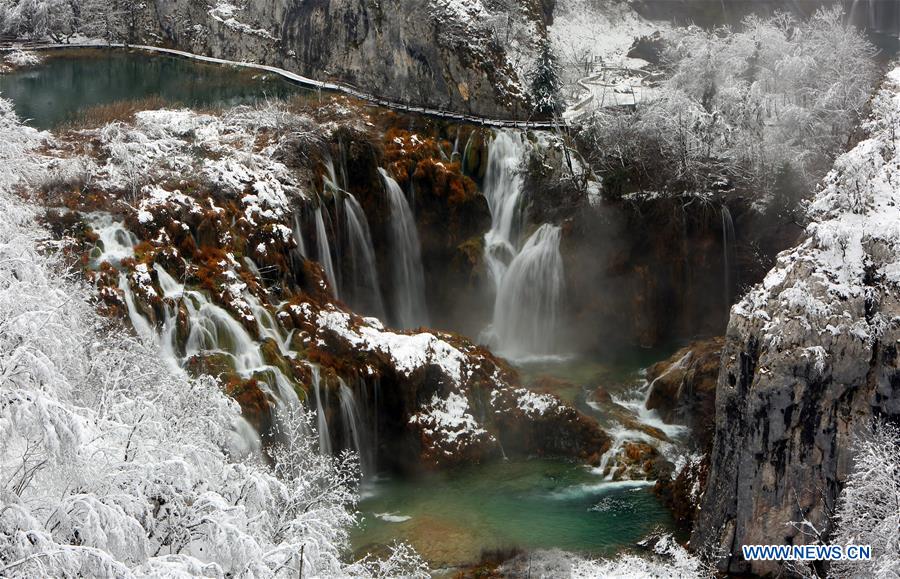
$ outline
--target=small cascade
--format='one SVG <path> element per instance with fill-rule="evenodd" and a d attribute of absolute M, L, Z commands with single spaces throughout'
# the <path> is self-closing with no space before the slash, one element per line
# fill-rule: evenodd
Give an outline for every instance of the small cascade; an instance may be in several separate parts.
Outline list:
<path fill-rule="evenodd" d="M 315 210 L 314 215 L 317 239 L 318 256 L 318 260 L 325 270 L 327 280 L 335 297 L 339 297 L 339 290 L 334 263 L 332 259 L 331 248 L 328 233 L 323 215 L 323 206 L 320 200 L 319 206 Z"/>
<path fill-rule="evenodd" d="M 295 251 L 298 255 L 296 256 L 303 259 L 308 259 L 308 255 L 303 236 L 299 214 L 295 214 L 293 222 L 293 232 L 294 238 L 297 244 Z"/>
<path fill-rule="evenodd" d="M 373 474 L 374 458 L 371 446 L 365 443 L 369 441 L 363 436 L 364 430 L 364 425 L 357 406 L 353 391 L 341 380 L 340 384 L 339 395 L 341 410 L 341 415 L 345 445 L 352 441 L 353 449 L 358 452 L 361 470 L 364 477 Z"/>
<path fill-rule="evenodd" d="M 419 238 L 411 208 L 399 185 L 383 168 L 378 168 L 388 195 L 391 209 L 391 257 L 390 262 L 393 270 L 394 286 L 393 312 L 394 324 L 404 328 L 411 328 L 428 324 L 428 318 L 425 298 L 424 273 L 421 259 Z"/>
<path fill-rule="evenodd" d="M 177 351 L 177 334 L 178 304 L 184 296 L 184 286 L 179 283 L 162 267 L 154 262 L 154 270 L 163 293 L 165 312 L 162 330 L 159 337 L 161 354 L 171 366 L 180 367 L 180 363 Z"/>
<path fill-rule="evenodd" d="M 502 279 L 495 303 L 492 331 L 497 348 L 502 354 L 512 357 L 519 357 L 537 354 L 545 355 L 558 353 L 557 337 L 559 332 L 561 304 L 564 282 L 563 263 L 559 249 L 561 230 L 557 225 L 544 224 L 531 236 L 513 260 Z"/>
<path fill-rule="evenodd" d="M 612 437 L 609 448 L 601 457 L 600 462 L 595 471 L 599 474 L 603 474 L 609 468 L 609 472 L 605 475 L 604 479 L 608 481 L 612 481 L 619 466 L 612 466 L 610 469 L 609 461 L 615 458 L 623 448 L 625 442 L 634 439 L 632 431 L 621 429 L 616 429 L 607 433 Z"/>
<path fill-rule="evenodd" d="M 489 147 L 488 164 L 485 174 L 483 189 L 488 202 L 492 218 L 491 228 L 485 236 L 485 257 L 495 289 L 499 289 L 506 269 L 515 255 L 519 240 L 522 217 L 521 212 L 522 177 L 520 168 L 526 149 L 522 137 L 517 133 L 499 132 Z"/>
<path fill-rule="evenodd" d="M 123 293 L 129 318 L 135 331 L 142 340 L 152 342 L 155 337 L 155 333 L 150 323 L 137 310 L 133 293 L 125 273 L 121 273 L 119 277 L 119 288 Z"/>
<path fill-rule="evenodd" d="M 468 160 L 471 153 L 476 131 L 472 131 L 467 139 L 462 151 L 461 161 L 461 165 L 464 172 L 468 166 Z"/>
<path fill-rule="evenodd" d="M 211 354 L 228 355 L 237 374 L 247 379 L 263 375 L 271 378 L 271 385 L 263 380 L 259 381 L 260 387 L 268 391 L 275 403 L 295 406 L 299 404 L 299 399 L 291 383 L 279 368 L 267 364 L 262 355 L 259 344 L 231 314 L 219 306 L 209 301 L 203 293 L 185 289 L 179 284 L 159 265 L 155 264 L 154 268 L 167 301 L 166 314 L 161 334 L 157 337 L 163 354 L 172 358 L 180 366 L 193 357 Z M 180 301 L 187 313 L 189 330 L 183 358 L 179 359 L 176 353 L 176 325 L 178 313 L 176 300 Z M 272 338 L 283 348 L 287 341 L 274 328 L 274 321 L 266 311 L 266 317 L 258 319 L 261 335 Z M 129 314 L 136 329 L 142 321 L 149 329 L 149 323 L 129 306 Z M 246 295 L 248 303 L 259 305 L 252 296 Z M 136 321 L 134 315 L 141 320 Z"/>
<path fill-rule="evenodd" d="M 193 291 L 188 291 L 184 302 L 189 315 L 190 329 L 185 348 L 187 358 L 207 353 L 226 354 L 232 359 L 237 372 L 243 375 L 251 375 L 254 370 L 261 368 L 265 365 L 257 344 L 242 325 L 221 307 L 208 301 L 204 295 Z"/>
<path fill-rule="evenodd" d="M 241 348 L 256 352 L 258 356 L 246 355 L 234 355 L 236 371 L 247 378 L 259 370 L 269 370 L 274 372 L 279 395 L 274 397 L 277 403 L 298 404 L 299 399 L 287 380 L 277 368 L 265 366 L 258 354 L 257 346 L 242 327 L 219 307 L 211 317 L 201 316 L 204 306 L 218 307 L 207 303 L 205 296 L 198 292 L 188 291 L 158 264 L 153 264 L 164 300 L 164 321 L 159 335 L 146 318 L 137 311 L 132 291 L 125 274 L 121 273 L 119 286 L 125 298 L 129 319 L 140 337 L 157 342 L 163 359 L 177 372 L 183 372 L 183 364 L 193 356 L 201 352 L 199 346 L 204 345 L 217 352 L 223 352 L 222 346 L 227 343 L 234 352 Z M 229 445 L 230 451 L 236 458 L 260 455 L 261 443 L 259 435 L 243 417 L 236 417 L 232 424 L 232 439 Z M 182 302 L 187 306 L 190 335 L 186 355 L 182 358 L 176 353 L 178 306 Z M 223 339 L 227 335 L 231 335 L 234 339 Z M 221 321 L 218 326 L 214 320 Z M 197 327 L 202 328 L 195 334 Z M 230 322 L 221 317 L 226 316 Z"/>
<path fill-rule="evenodd" d="M 92 258 L 91 267 L 96 268 L 103 262 L 108 262 L 116 268 L 123 259 L 134 257 L 134 250 L 137 240 L 133 233 L 127 230 L 122 222 L 114 221 L 111 216 L 104 214 L 96 218 L 91 225 L 98 235 L 102 248 L 98 247 L 92 252 Z"/>
<path fill-rule="evenodd" d="M 322 393 L 321 376 L 320 370 L 318 366 L 313 365 L 311 368 L 313 390 L 316 402 L 317 422 L 317 428 L 319 440 L 319 450 L 322 455 L 332 455 L 332 450 L 331 441 L 327 418 L 327 397 L 323 397 Z"/>
<path fill-rule="evenodd" d="M 733 220 L 727 205 L 723 204 L 721 210 L 723 245 L 724 277 L 724 303 L 729 306 L 731 302 L 731 253 L 733 249 L 732 245 L 735 238 L 735 233 Z M 730 239 L 732 243 L 728 243 Z"/>
<path fill-rule="evenodd" d="M 323 164 L 326 170 L 326 175 L 323 176 L 323 184 L 325 189 L 340 190 L 341 188 L 338 182 L 333 161 L 330 155 L 326 155 L 323 160 Z"/>
<path fill-rule="evenodd" d="M 163 297 L 171 299 L 182 299 L 184 292 L 184 286 L 178 282 L 162 267 L 158 264 L 154 262 L 154 270 L 157 275 L 157 279 L 161 289 L 163 290 Z"/>
<path fill-rule="evenodd" d="M 250 307 L 256 321 L 259 334 L 261 339 L 272 339 L 278 346 L 280 354 L 287 357 L 293 357 L 297 354 L 290 348 L 290 343 L 293 332 L 290 332 L 286 335 L 282 334 L 278 324 L 274 317 L 259 301 L 257 297 L 250 294 L 246 294 L 245 298 Z"/>
<path fill-rule="evenodd" d="M 384 317 L 385 310 L 378 279 L 375 254 L 370 230 L 364 210 L 354 196 L 349 193 L 342 193 L 342 200 L 344 206 L 345 229 L 347 237 L 346 252 L 348 275 L 342 290 L 348 303 L 358 312 L 380 318 Z"/>

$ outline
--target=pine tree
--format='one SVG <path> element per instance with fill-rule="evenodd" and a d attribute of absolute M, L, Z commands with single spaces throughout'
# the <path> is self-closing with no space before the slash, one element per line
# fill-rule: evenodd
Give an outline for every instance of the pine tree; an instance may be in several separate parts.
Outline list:
<path fill-rule="evenodd" d="M 533 101 L 534 112 L 544 115 L 557 115 L 563 110 L 562 100 L 560 95 L 561 87 L 559 76 L 559 65 L 549 41 L 544 39 L 539 46 L 539 54 L 530 76 L 530 89 Z"/>

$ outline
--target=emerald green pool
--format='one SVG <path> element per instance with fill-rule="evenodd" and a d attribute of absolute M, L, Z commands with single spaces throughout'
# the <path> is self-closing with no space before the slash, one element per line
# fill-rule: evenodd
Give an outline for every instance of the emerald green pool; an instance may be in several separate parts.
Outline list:
<path fill-rule="evenodd" d="M 364 520 L 351 536 L 354 549 L 359 555 L 398 540 L 409 542 L 437 569 L 477 563 L 487 551 L 562 549 L 592 556 L 608 556 L 633 545 L 654 529 L 672 530 L 672 518 L 652 492 L 652 484 L 638 481 L 605 482 L 602 476 L 586 465 L 562 460 L 531 459 L 474 466 L 446 474 L 433 474 L 412 480 L 380 479 L 366 484 L 359 508 Z M 530 382 L 543 376 L 558 381 L 552 391 L 604 425 L 609 423 L 607 414 L 586 404 L 594 388 L 600 386 L 616 396 L 632 392 L 640 381 L 638 369 L 665 355 L 641 351 L 613 363 L 577 358 L 563 361 L 534 363 L 519 367 L 524 379 Z"/>
<path fill-rule="evenodd" d="M 632 545 L 654 529 L 671 526 L 669 515 L 656 499 L 648 483 L 606 483 L 587 467 L 566 461 L 533 459 L 519 462 L 504 462 L 467 468 L 449 475 L 436 475 L 416 480 L 379 480 L 365 489 L 369 495 L 361 502 L 362 523 L 352 536 L 354 548 L 361 554 L 396 540 L 408 541 L 436 568 L 457 566 L 478 561 L 483 552 L 495 550 L 556 548 L 599 556 L 610 555 L 623 547 Z"/>
<path fill-rule="evenodd" d="M 47 51 L 39 53 L 46 61 L 39 66 L 0 75 L 0 96 L 12 100 L 20 117 L 38 129 L 53 129 L 66 122 L 74 120 L 87 109 L 122 101 L 159 98 L 171 105 L 195 107 L 228 106 L 251 103 L 266 99 L 279 99 L 299 94 L 313 94 L 308 90 L 293 84 L 278 76 L 227 66 L 208 64 L 177 57 L 117 49 L 97 49 L 67 51 Z"/>

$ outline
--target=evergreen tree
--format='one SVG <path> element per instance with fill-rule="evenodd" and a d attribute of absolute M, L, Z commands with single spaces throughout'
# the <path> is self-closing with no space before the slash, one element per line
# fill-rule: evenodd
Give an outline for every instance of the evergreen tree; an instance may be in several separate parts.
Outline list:
<path fill-rule="evenodd" d="M 530 77 L 530 88 L 535 112 L 545 115 L 557 115 L 563 110 L 562 100 L 560 95 L 561 87 L 559 76 L 559 65 L 549 41 L 545 39 L 540 44 L 538 57 Z"/>

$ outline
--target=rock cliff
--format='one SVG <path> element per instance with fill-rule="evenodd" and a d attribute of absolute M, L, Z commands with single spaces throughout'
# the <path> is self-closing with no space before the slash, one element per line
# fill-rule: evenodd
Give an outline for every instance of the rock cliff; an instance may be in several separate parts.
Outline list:
<path fill-rule="evenodd" d="M 708 480 L 691 546 L 719 554 L 717 564 L 723 572 L 779 573 L 777 563 L 743 561 L 740 547 L 747 544 L 799 544 L 813 540 L 790 522 L 806 519 L 827 535 L 830 525 L 829 517 L 851 465 L 850 438 L 874 417 L 900 415 L 900 360 L 896 346 L 900 340 L 900 232 L 896 226 L 900 217 L 900 159 L 897 155 L 897 132 L 900 127 L 900 69 L 890 72 L 873 103 L 873 116 L 865 127 L 868 137 L 838 159 L 808 210 L 809 224 L 800 245 L 779 255 L 776 266 L 731 311 L 717 387 L 715 436 Z"/>
<path fill-rule="evenodd" d="M 313 0 L 305 3 L 282 0 L 253 0 L 213 3 L 195 0 L 157 0 L 129 8 L 129 17 L 121 25 L 121 36 L 129 41 L 168 45 L 204 55 L 276 65 L 316 79 L 337 81 L 390 100 L 448 110 L 505 118 L 529 116 L 524 77 L 536 42 L 546 34 L 544 9 L 538 0 L 488 8 L 478 0 Z"/>

